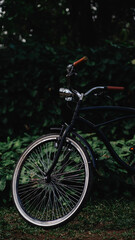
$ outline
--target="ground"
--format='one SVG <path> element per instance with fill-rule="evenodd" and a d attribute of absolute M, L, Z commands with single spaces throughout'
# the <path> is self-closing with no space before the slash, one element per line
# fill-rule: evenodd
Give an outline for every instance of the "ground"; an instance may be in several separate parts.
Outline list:
<path fill-rule="evenodd" d="M 4 206 L 0 208 L 0 240 L 55 240 L 102 240 L 128 240 L 132 239 L 135 240 L 135 202 L 133 199 L 129 199 L 121 198 L 123 199 L 111 200 L 107 201 L 103 200 L 93 202 L 89 202 L 87 206 L 84 208 L 74 220 L 64 226 L 54 229 L 48 229 L 48 230 L 33 226 L 32 226 L 26 222 L 22 218 L 18 213 L 14 206 L 12 204 L 10 207 Z"/>

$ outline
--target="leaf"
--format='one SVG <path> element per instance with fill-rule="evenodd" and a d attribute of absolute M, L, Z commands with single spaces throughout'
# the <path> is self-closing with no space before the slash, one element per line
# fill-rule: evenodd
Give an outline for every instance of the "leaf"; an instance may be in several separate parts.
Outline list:
<path fill-rule="evenodd" d="M 6 178 L 4 177 L 3 176 L 0 180 L 0 191 L 3 191 L 5 189 L 6 185 Z"/>

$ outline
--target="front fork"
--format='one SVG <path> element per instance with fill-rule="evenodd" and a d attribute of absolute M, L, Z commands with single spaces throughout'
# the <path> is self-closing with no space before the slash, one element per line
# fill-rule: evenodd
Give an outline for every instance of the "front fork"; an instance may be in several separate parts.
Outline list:
<path fill-rule="evenodd" d="M 71 131 L 73 128 L 75 122 L 77 118 L 80 106 L 82 99 L 80 99 L 77 103 L 72 119 L 70 125 L 63 125 L 60 132 L 60 137 L 58 141 L 58 149 L 56 154 L 55 157 L 54 161 L 49 169 L 46 174 L 46 179 L 50 179 L 50 176 L 58 161 L 63 145 L 65 140 L 67 136 Z"/>
<path fill-rule="evenodd" d="M 56 154 L 55 157 L 54 161 L 49 169 L 46 173 L 46 180 L 51 178 L 50 177 L 50 176 L 58 161 L 63 145 L 66 138 L 72 127 L 72 125 L 66 126 L 67 125 L 63 125 L 60 131 L 58 142 L 58 149 Z"/>

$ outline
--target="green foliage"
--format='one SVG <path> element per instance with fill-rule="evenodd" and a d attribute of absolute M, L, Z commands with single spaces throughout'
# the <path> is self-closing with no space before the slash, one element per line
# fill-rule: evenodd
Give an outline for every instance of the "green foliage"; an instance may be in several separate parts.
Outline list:
<path fill-rule="evenodd" d="M 21 154 L 28 145 L 29 144 L 37 137 L 34 136 L 32 137 L 26 134 L 25 133 L 24 137 L 11 140 L 10 137 L 8 137 L 6 142 L 0 142 L 0 192 L 3 192 L 3 194 L 0 194 L 0 199 L 4 201 L 5 202 L 9 201 L 11 196 L 10 193 L 10 186 L 14 169 L 15 166 Z"/>
<path fill-rule="evenodd" d="M 126 170 L 122 169 L 116 161 L 115 162 L 113 158 L 110 154 L 103 142 L 98 139 L 97 136 L 93 135 L 95 136 L 88 135 L 87 139 L 89 142 L 92 148 L 96 153 L 97 158 L 99 165 L 102 165 L 103 163 L 103 167 L 106 169 L 104 170 L 108 169 L 108 173 L 102 170 L 103 171 L 102 174 L 107 176 L 108 177 L 111 171 L 118 174 L 125 173 L 123 174 L 127 173 Z M 130 151 L 130 147 L 135 146 L 135 134 L 131 140 L 122 139 L 110 142 L 112 146 L 120 158 L 125 162 L 130 165 L 134 164 L 135 163 L 135 159 L 134 154 Z"/>
<path fill-rule="evenodd" d="M 63 100 L 60 100 L 58 94 L 58 87 L 66 87 L 65 71 L 67 64 L 71 63 L 86 54 L 89 58 L 89 62 L 78 69 L 78 77 L 72 82 L 72 86 L 82 91 L 88 90 L 91 86 L 100 85 L 124 85 L 127 90 L 122 94 L 112 94 L 116 104 L 123 105 L 134 106 L 134 82 L 135 84 L 134 77 L 135 70 L 134 59 L 134 47 L 126 45 L 118 45 L 110 43 L 106 43 L 103 47 L 82 49 L 71 51 L 63 47 L 55 48 L 48 44 L 45 45 L 40 43 L 36 43 L 22 44 L 20 45 L 10 44 L 8 48 L 1 50 L 0 67 L 1 76 L 0 85 L 0 102 L 1 106 L 0 111 L 1 138 L 0 149 L 1 160 L 0 165 L 0 190 L 7 193 L 9 189 L 7 191 L 8 182 L 11 181 L 14 165 L 18 158 L 23 148 L 23 144 L 26 146 L 34 137 L 28 140 L 23 138 L 24 132 L 27 132 L 30 136 L 40 135 L 50 126 L 60 124 L 62 120 L 61 115 L 61 109 L 63 104 Z M 110 158 L 105 161 L 99 161 L 99 165 L 103 165 L 102 175 L 109 177 L 111 184 L 113 180 L 112 176 L 118 168 Z M 91 105 L 99 104 L 110 104 L 102 99 L 89 98 L 86 103 Z M 122 130 L 126 133 L 132 133 L 133 125 L 132 121 Z M 118 148 L 118 152 L 119 153 L 126 156 L 124 150 L 125 144 L 123 139 L 119 144 L 123 146 L 122 148 Z M 93 149 L 99 149 L 95 145 L 100 143 L 95 138 L 95 141 L 91 142 Z M 99 151 L 99 155 L 104 157 L 107 153 L 102 144 L 100 148 L 104 151 L 104 155 Z M 115 128 L 111 128 L 112 133 L 117 136 Z M 124 172 L 119 169 L 118 174 L 124 174 Z M 98 115 L 94 119 L 95 122 L 99 118 Z M 6 139 L 8 135 L 10 138 Z M 122 149 L 122 153 L 119 152 Z M 103 188 L 105 189 L 105 184 Z"/>
<path fill-rule="evenodd" d="M 128 189 L 131 184 L 131 180 L 124 169 L 121 169 L 118 163 L 114 161 L 101 141 L 94 135 L 84 135 L 89 142 L 93 149 L 96 154 L 97 160 L 98 172 L 99 176 L 95 179 L 97 187 L 96 192 L 97 196 L 102 191 L 103 193 L 112 194 L 111 189 L 111 184 L 114 187 L 116 195 L 119 194 L 120 186 L 119 182 L 123 182 L 125 185 L 124 194 L 128 193 Z M 11 192 L 11 187 L 10 189 L 12 177 L 15 166 L 21 154 L 28 145 L 38 137 L 36 136 L 31 136 L 26 134 L 22 137 L 11 140 L 8 136 L 7 141 L 0 143 L 0 192 L 1 200 L 5 203 L 10 202 Z M 118 154 L 124 161 L 125 157 L 126 163 L 134 164 L 134 156 L 129 150 L 130 146 L 135 146 L 135 134 L 133 139 L 127 141 L 123 140 L 114 141 L 110 142 Z M 115 186 L 113 185 L 115 181 Z M 100 192 L 98 189 L 99 186 Z"/>
<path fill-rule="evenodd" d="M 103 0 L 102 2 L 99 0 L 85 0 L 85 2 L 79 0 L 70 1 L 64 0 L 54 1 L 44 0 L 32 1 L 28 0 L 26 1 L 22 0 L 18 1 L 5 0 L 0 2 L 1 8 L 0 21 L 1 27 L 1 42 L 6 45 L 12 42 L 16 42 L 27 41 L 27 42 L 34 41 L 45 43 L 50 43 L 56 46 L 60 45 L 73 46 L 88 46 L 100 44 L 103 39 L 110 39 L 116 42 L 121 42 L 125 41 L 134 43 L 134 8 L 135 6 L 134 1 L 124 1 L 122 5 L 120 0 L 115 1 Z"/>
<path fill-rule="evenodd" d="M 89 56 L 89 62 L 78 69 L 78 77 L 72 82 L 72 86 L 81 91 L 86 91 L 91 87 L 97 85 L 116 85 L 125 86 L 126 90 L 124 93 L 112 94 L 115 104 L 120 105 L 134 107 L 135 103 L 134 99 L 135 93 L 135 57 L 134 28 L 134 5 L 133 1 L 127 4 L 125 0 L 121 9 L 121 1 L 100 1 L 70 1 L 63 0 L 55 1 L 41 0 L 35 1 L 13 0 L 5 0 L 0 3 L 2 11 L 0 14 L 1 34 L 1 43 L 4 48 L 0 48 L 0 122 L 1 129 L 0 150 L 0 191 L 4 193 L 9 192 L 8 184 L 11 180 L 14 166 L 21 152 L 34 137 L 34 136 L 43 134 L 46 129 L 54 125 L 59 125 L 63 120 L 61 116 L 63 101 L 59 99 L 58 94 L 59 87 L 66 87 L 65 71 L 67 64 L 71 63 L 84 55 Z M 90 142 L 93 148 L 97 150 L 97 158 L 100 156 L 99 165 L 103 167 L 100 175 L 107 176 L 110 181 L 110 185 L 115 179 L 111 177 L 117 172 L 121 176 L 125 172 L 119 169 L 116 163 L 114 163 L 111 157 L 104 159 L 108 154 L 102 143 L 96 138 Z M 112 143 L 121 157 L 132 159 L 128 151 L 125 151 L 125 145 L 130 145 L 131 141 L 125 143 L 123 139 Z M 133 122 L 132 120 L 122 128 L 123 132 L 131 138 L 134 130 Z M 111 104 L 107 100 L 91 98 L 87 100 L 87 105 Z M 114 135 L 116 140 L 121 135 L 117 128 L 113 127 L 110 132 Z M 99 119 L 99 114 L 93 117 L 95 122 Z M 24 137 L 24 132 L 30 134 Z M 103 116 L 108 117 L 108 113 Z"/>
<path fill-rule="evenodd" d="M 99 140 L 99 138 L 94 134 L 90 133 L 84 135 L 94 151 L 96 160 L 96 166 L 97 168 L 96 173 L 94 170 L 94 176 L 95 178 L 93 190 L 93 195 L 99 198 L 105 197 L 106 198 L 110 198 L 114 196 L 134 196 L 134 186 L 132 177 L 127 172 L 124 168 L 120 166 L 120 164 L 116 162 L 112 156 L 110 154 L 103 142 Z M 125 163 L 130 165 L 135 164 L 135 155 L 134 153 L 130 151 L 130 147 L 135 146 L 135 134 L 132 139 L 121 139 L 113 141 L 110 142 L 112 146 L 118 155 Z"/>
<path fill-rule="evenodd" d="M 67 64 L 71 63 L 84 55 L 88 55 L 89 59 L 87 64 L 78 69 L 78 77 L 72 82 L 72 86 L 82 91 L 88 90 L 92 86 L 105 84 L 106 85 L 124 85 L 127 91 L 122 94 L 113 94 L 113 98 L 117 104 L 134 106 L 134 83 L 135 65 L 133 64 L 134 56 L 134 47 L 114 45 L 110 43 L 103 46 L 105 47 L 95 48 L 79 49 L 71 51 L 63 47 L 55 48 L 49 45 L 40 44 L 35 43 L 18 45 L 10 44 L 8 48 L 1 50 L 0 67 L 1 76 L 0 83 L 0 114 L 1 138 L 5 138 L 8 136 L 14 137 L 23 134 L 24 130 L 30 134 L 42 134 L 45 128 L 55 124 L 58 125 L 61 121 L 61 107 L 63 103 L 58 96 L 58 88 L 61 87 L 66 86 L 65 71 Z M 89 103 L 95 104 L 98 101 L 89 99 Z M 99 102 L 101 105 L 101 98 Z M 102 101 L 102 103 L 107 103 Z"/>

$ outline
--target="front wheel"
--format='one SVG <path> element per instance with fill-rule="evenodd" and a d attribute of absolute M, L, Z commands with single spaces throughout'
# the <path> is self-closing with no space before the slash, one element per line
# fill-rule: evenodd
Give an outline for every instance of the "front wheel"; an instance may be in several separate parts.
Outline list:
<path fill-rule="evenodd" d="M 53 227 L 58 226 L 72 219 L 76 215 L 83 205 L 89 195 L 92 181 L 92 174 L 88 154 L 82 145 L 75 139 L 66 136 L 66 138 L 61 151 L 58 162 L 51 175 L 49 180 L 46 180 L 45 174 L 53 163 L 58 148 L 59 134 L 49 134 L 40 138 L 31 144 L 25 151 L 20 158 L 16 166 L 13 177 L 12 186 L 13 199 L 20 214 L 29 222 L 37 226 L 47 227 Z"/>

